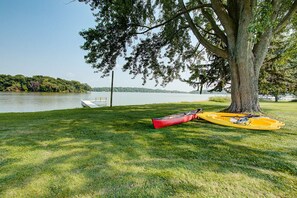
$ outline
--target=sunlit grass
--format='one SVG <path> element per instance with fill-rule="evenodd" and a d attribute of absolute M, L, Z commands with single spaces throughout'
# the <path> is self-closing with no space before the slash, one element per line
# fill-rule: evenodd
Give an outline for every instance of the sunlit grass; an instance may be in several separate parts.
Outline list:
<path fill-rule="evenodd" d="M 218 111 L 226 107 L 227 103 L 202 102 L 198 103 L 185 103 L 116 107 L 112 108 L 64 110 L 34 113 L 16 113 L 0 114 L 0 197 L 141 197 L 213 197 L 294 197 L 297 193 L 297 103 L 263 103 L 261 106 L 268 115 L 286 123 L 285 127 L 276 131 L 256 131 L 225 127 L 216 125 L 200 120 L 157 130 L 152 127 L 151 118 L 201 108 L 205 111 Z"/>

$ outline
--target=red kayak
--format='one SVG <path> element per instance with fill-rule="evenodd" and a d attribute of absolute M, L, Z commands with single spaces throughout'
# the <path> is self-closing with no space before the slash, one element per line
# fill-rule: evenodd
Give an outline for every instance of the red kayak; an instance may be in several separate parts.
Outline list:
<path fill-rule="evenodd" d="M 201 109 L 197 109 L 192 111 L 181 113 L 167 116 L 159 118 L 153 118 L 152 121 L 155 129 L 162 128 L 168 126 L 184 123 L 192 120 L 196 118 L 198 118 L 197 113 L 201 111 Z"/>

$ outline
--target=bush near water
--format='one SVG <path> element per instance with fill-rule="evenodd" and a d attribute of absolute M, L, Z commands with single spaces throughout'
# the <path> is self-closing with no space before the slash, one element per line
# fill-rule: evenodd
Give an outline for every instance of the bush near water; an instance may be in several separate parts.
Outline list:
<path fill-rule="evenodd" d="M 228 96 L 212 96 L 214 97 L 209 97 L 209 101 L 218 102 L 227 102 L 231 101 L 231 98 Z"/>
<path fill-rule="evenodd" d="M 56 79 L 48 76 L 37 75 L 32 77 L 26 77 L 22 75 L 14 75 L 16 76 L 6 75 L 0 74 L 0 91 L 13 92 L 52 92 L 75 93 L 79 93 L 84 92 L 91 91 L 92 88 L 87 84 L 72 80 L 71 81 L 59 78 Z"/>

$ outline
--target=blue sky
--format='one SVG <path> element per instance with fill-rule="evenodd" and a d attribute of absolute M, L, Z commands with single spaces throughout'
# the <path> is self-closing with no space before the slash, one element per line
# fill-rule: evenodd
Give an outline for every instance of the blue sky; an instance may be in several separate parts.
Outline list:
<path fill-rule="evenodd" d="M 9 74 L 11 75 L 22 74 L 26 76 L 39 75 L 44 75 L 79 81 L 94 87 L 103 86 L 110 86 L 110 78 L 100 78 L 100 74 L 94 72 L 90 65 L 86 64 L 83 57 L 87 53 L 80 48 L 84 41 L 79 34 L 80 31 L 94 26 L 94 19 L 88 6 L 78 2 L 69 3 L 71 0 L 0 0 L 0 22 L 1 26 L 0 37 L 0 74 Z M 115 86 L 143 87 L 140 77 L 134 79 L 127 73 L 122 72 L 119 65 L 115 72 Z M 186 84 L 176 81 L 167 86 L 165 89 L 189 91 L 194 89 Z M 155 83 L 152 81 L 147 83 L 144 87 L 151 88 L 155 88 Z"/>

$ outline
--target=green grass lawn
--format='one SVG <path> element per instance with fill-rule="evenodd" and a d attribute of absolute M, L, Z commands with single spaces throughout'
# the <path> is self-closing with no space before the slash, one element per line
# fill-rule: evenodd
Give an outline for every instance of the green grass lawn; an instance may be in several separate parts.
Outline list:
<path fill-rule="evenodd" d="M 229 104 L 225 103 L 200 102 L 192 103 L 164 104 L 92 109 L 78 109 L 31 113 L 10 113 L 0 114 L 0 197 L 166 197 L 170 196 L 179 197 L 296 197 L 297 193 L 297 103 L 262 103 L 261 106 L 268 115 L 286 123 L 285 127 L 276 131 L 257 131 L 232 128 L 211 124 L 201 120 L 194 121 L 179 125 L 156 130 L 152 126 L 150 118 L 191 110 L 202 107 L 206 111 L 220 111 Z"/>

